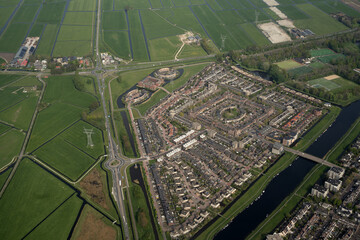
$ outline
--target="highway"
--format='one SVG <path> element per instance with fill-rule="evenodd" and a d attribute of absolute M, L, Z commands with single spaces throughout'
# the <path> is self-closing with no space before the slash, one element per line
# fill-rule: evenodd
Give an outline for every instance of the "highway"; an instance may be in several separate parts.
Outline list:
<path fill-rule="evenodd" d="M 99 49 L 100 28 L 101 14 L 101 7 L 98 7 L 97 14 L 96 39 L 96 66 L 95 71 L 91 72 L 95 75 L 98 85 L 99 93 L 101 97 L 101 103 L 103 108 L 105 119 L 105 123 L 106 133 L 108 137 L 108 158 L 105 163 L 105 167 L 110 170 L 112 174 L 113 186 L 113 193 L 118 206 L 120 217 L 122 224 L 123 234 L 125 239 L 130 239 L 129 228 L 127 221 L 127 219 L 122 189 L 119 183 L 123 180 L 125 182 L 121 167 L 125 165 L 127 159 L 120 156 L 119 157 L 118 148 L 115 142 L 112 137 L 111 131 L 109 114 L 107 110 L 105 96 L 104 97 L 105 87 L 105 82 L 103 73 L 107 72 L 102 67 Z M 115 166 L 112 166 L 111 163 L 116 160 L 120 163 Z M 98 0 L 98 6 L 101 6 L 101 0 Z"/>

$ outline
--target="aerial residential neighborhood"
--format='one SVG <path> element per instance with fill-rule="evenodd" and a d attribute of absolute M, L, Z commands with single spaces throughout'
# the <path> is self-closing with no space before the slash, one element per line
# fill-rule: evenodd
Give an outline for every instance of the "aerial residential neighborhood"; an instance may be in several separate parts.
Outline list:
<path fill-rule="evenodd" d="M 23 239 L 180 240 L 228 240 L 335 239 L 360 240 L 360 2 L 356 0 L 50 0 L 0 0 L 0 237 L 7 240 Z"/>

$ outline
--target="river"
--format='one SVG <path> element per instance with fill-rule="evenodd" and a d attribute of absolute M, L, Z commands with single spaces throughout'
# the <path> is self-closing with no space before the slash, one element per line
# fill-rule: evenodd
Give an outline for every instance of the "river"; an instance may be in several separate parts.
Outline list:
<path fill-rule="evenodd" d="M 229 240 L 234 239 L 238 240 L 246 238 L 261 222 L 265 220 L 266 216 L 272 212 L 301 182 L 306 175 L 315 165 L 315 163 L 306 159 L 299 157 L 287 168 L 274 178 L 270 182 L 262 196 L 245 210 L 235 217 L 233 221 L 224 229 L 215 236 L 215 240 L 225 239 Z M 325 156 L 325 155 L 348 130 L 360 115 L 360 100 L 359 100 L 343 108 L 340 114 L 328 130 L 321 135 L 305 152 L 321 158 Z"/>

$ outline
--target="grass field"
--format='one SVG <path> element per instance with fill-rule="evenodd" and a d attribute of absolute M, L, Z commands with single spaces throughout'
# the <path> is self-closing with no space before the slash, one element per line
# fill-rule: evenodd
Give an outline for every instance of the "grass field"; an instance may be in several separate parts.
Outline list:
<path fill-rule="evenodd" d="M 115 10 L 122 10 L 126 8 L 127 7 L 131 9 L 146 9 L 150 8 L 150 5 L 148 0 L 131 1 L 132 0 L 114 0 L 115 6 Z"/>
<path fill-rule="evenodd" d="M 47 86 L 43 101 L 45 102 L 52 103 L 56 102 L 67 103 L 67 104 L 82 108 L 88 108 L 92 102 L 96 101 L 96 98 L 90 94 L 83 92 L 78 91 L 74 86 L 73 81 L 74 75 L 70 75 L 68 76 L 52 76 L 47 79 Z"/>
<path fill-rule="evenodd" d="M 323 56 L 316 58 L 320 61 L 324 63 L 330 63 L 334 60 L 341 58 L 345 58 L 346 57 L 342 54 L 332 54 L 334 55 Z"/>
<path fill-rule="evenodd" d="M 55 42 L 56 36 L 57 31 L 59 26 L 55 24 L 50 24 L 46 25 L 44 32 L 41 39 L 40 40 L 38 47 L 35 53 L 36 55 L 45 56 L 50 56 L 52 50 Z"/>
<path fill-rule="evenodd" d="M 359 88 L 359 87 L 360 86 L 355 83 L 340 77 L 332 80 L 327 80 L 323 78 L 321 78 L 309 81 L 308 84 L 313 87 L 318 88 L 323 88 L 328 91 L 341 91 L 346 89 Z"/>
<path fill-rule="evenodd" d="M 75 192 L 66 185 L 38 166 L 28 159 L 23 159 L 7 189 L 2 197 L 0 201 L 0 222 L 1 226 L 0 231 L 2 238 L 7 239 L 18 239 L 22 238 L 32 229 L 53 211 L 70 196 Z M 78 213 L 72 213 L 75 215 Z"/>
<path fill-rule="evenodd" d="M 162 90 L 158 90 L 152 95 L 150 99 L 141 104 L 136 106 L 136 107 L 140 112 L 143 116 L 144 115 L 146 111 L 156 104 L 161 101 L 161 99 L 168 95 L 167 94 L 166 92 Z"/>
<path fill-rule="evenodd" d="M 64 129 L 69 126 L 76 121 L 80 119 L 80 113 L 81 109 L 67 104 L 61 103 L 55 103 L 40 112 L 34 125 L 28 146 L 27 147 L 27 152 L 31 152 L 57 134 Z"/>
<path fill-rule="evenodd" d="M 341 87 L 341 85 L 339 85 L 333 81 L 324 79 L 325 78 L 322 78 L 318 79 L 312 80 L 308 82 L 311 87 L 319 88 L 323 88 L 328 91 L 330 91 Z"/>
<path fill-rule="evenodd" d="M 69 142 L 58 137 L 47 143 L 33 153 L 36 157 L 58 171 L 70 179 L 74 181 L 80 177 L 96 160 L 79 150 Z"/>
<path fill-rule="evenodd" d="M 308 65 L 308 66 L 312 68 L 313 69 L 317 69 L 321 68 L 325 66 L 325 64 L 321 62 L 313 62 Z"/>
<path fill-rule="evenodd" d="M 23 93 L 22 89 L 19 88 L 21 87 L 13 87 L 9 86 L 2 90 L 0 90 L 0 111 L 2 111 L 18 103 L 23 100 L 27 97 L 27 94 Z M 17 91 L 15 94 L 14 91 Z"/>
<path fill-rule="evenodd" d="M 11 15 L 15 7 L 13 6 L 9 7 L 0 8 L 0 27 L 3 27 L 8 19 Z M 0 7 L 2 4 L 3 3 L 0 3 Z"/>
<path fill-rule="evenodd" d="M 65 41 L 57 41 L 54 51 L 53 55 L 54 57 L 69 56 L 87 56 L 92 55 L 92 42 L 87 40 L 83 41 L 69 41 L 71 42 Z"/>
<path fill-rule="evenodd" d="M 105 218 L 96 210 L 90 206 L 86 204 L 74 229 L 74 231 L 71 237 L 71 240 L 84 239 L 99 239 L 108 240 L 117 239 L 122 240 L 121 233 L 119 228 L 115 228 L 109 220 Z"/>
<path fill-rule="evenodd" d="M 348 29 L 346 26 L 335 20 L 330 16 L 323 12 L 321 10 L 310 4 L 300 4 L 296 6 L 301 10 L 301 11 L 310 16 L 311 17 L 307 19 L 295 20 L 294 22 L 295 26 L 296 26 L 303 29 L 309 29 L 315 33 L 320 35 L 332 33 L 345 30 Z"/>
<path fill-rule="evenodd" d="M 302 67 L 295 68 L 288 70 L 288 73 L 292 76 L 296 76 L 306 74 L 312 72 L 312 69 L 311 68 L 306 66 L 302 66 Z"/>
<path fill-rule="evenodd" d="M 95 11 L 96 9 L 97 1 L 95 0 L 71 0 L 69 4 L 68 11 Z"/>
<path fill-rule="evenodd" d="M 11 171 L 12 171 L 12 168 L 7 168 L 6 170 L 0 173 L 0 189 L 6 181 L 8 177 L 9 176 Z"/>
<path fill-rule="evenodd" d="M 13 21 L 18 22 L 32 22 L 33 19 L 40 6 L 41 5 L 22 5 L 14 17 Z"/>
<path fill-rule="evenodd" d="M 138 11 L 128 11 L 128 15 L 130 23 L 130 32 L 132 41 L 132 45 L 134 56 L 134 60 L 139 61 L 149 61 L 147 53 L 146 46 L 143 34 L 139 15 Z"/>
<path fill-rule="evenodd" d="M 23 86 L 28 87 L 37 86 L 41 86 L 41 82 L 35 77 L 37 76 L 27 75 L 29 76 L 14 75 L 10 75 L 15 77 L 19 78 L 18 79 L 12 82 L 10 86 L 15 87 L 21 87 Z"/>
<path fill-rule="evenodd" d="M 65 18 L 63 24 L 74 25 L 94 25 L 95 23 L 95 13 L 93 12 L 67 12 L 65 16 Z"/>
<path fill-rule="evenodd" d="M 89 41 L 92 39 L 92 35 L 93 27 L 91 26 L 75 26 L 63 25 L 60 30 L 59 36 L 58 37 L 58 41 L 75 41 L 75 40 Z"/>
<path fill-rule="evenodd" d="M 108 51 L 122 58 L 127 59 L 131 59 L 131 52 L 129 43 L 129 39 L 128 32 L 126 31 L 107 31 L 103 32 L 103 42 Z"/>
<path fill-rule="evenodd" d="M 26 237 L 26 239 L 32 240 L 45 239 L 67 239 L 73 226 L 80 208 L 83 203 L 83 201 L 79 199 L 76 195 L 71 195 L 73 196 L 60 205 L 59 208 L 49 216 Z"/>
<path fill-rule="evenodd" d="M 0 77 L 0 88 L 4 86 L 9 84 L 10 83 L 15 81 L 22 77 L 23 76 L 17 75 L 9 75 L 1 74 Z"/>
<path fill-rule="evenodd" d="M 23 41 L 30 26 L 30 24 L 16 23 L 12 23 L 1 36 L 0 39 L 0 52 L 9 52 L 16 53 L 20 47 L 22 42 Z"/>
<path fill-rule="evenodd" d="M 177 36 L 172 36 L 170 37 L 161 38 L 150 40 L 148 41 L 150 54 L 153 61 L 160 61 L 170 59 L 174 59 L 175 56 L 181 45 L 181 42 Z"/>
<path fill-rule="evenodd" d="M 142 20 L 144 27 L 146 30 L 146 34 L 148 39 L 152 39 L 166 37 L 182 34 L 186 31 L 178 27 L 171 24 L 165 20 L 157 14 L 157 11 L 146 10 L 142 10 L 141 13 Z"/>
<path fill-rule="evenodd" d="M 193 57 L 202 56 L 206 56 L 207 54 L 201 46 L 193 45 L 184 45 L 184 46 L 179 55 L 178 54 L 178 59 L 188 58 Z"/>
<path fill-rule="evenodd" d="M 105 154 L 102 132 L 98 129 L 83 121 L 80 121 L 62 133 L 59 137 L 60 138 L 65 141 L 71 144 L 77 148 L 83 151 L 92 156 L 92 157 L 96 159 L 101 155 Z M 91 129 L 93 130 L 93 134 L 91 136 L 92 141 L 94 145 L 93 147 L 88 147 L 87 136 L 84 132 L 84 129 Z"/>
<path fill-rule="evenodd" d="M 11 129 L 11 127 L 7 125 L 0 123 L 0 134 L 2 134 Z"/>
<path fill-rule="evenodd" d="M 125 12 L 123 11 L 119 11 L 121 12 L 107 12 L 102 14 L 102 26 L 103 30 L 128 30 L 127 28 L 127 24 Z"/>
<path fill-rule="evenodd" d="M 45 4 L 44 5 L 40 12 L 40 13 L 37 19 L 37 22 L 55 24 L 59 24 L 63 15 L 66 3 L 65 1 L 59 2 L 53 2 Z"/>
<path fill-rule="evenodd" d="M 316 49 L 310 50 L 311 57 L 318 57 L 328 55 L 332 55 L 336 53 L 330 49 L 324 48 L 326 49 Z"/>
<path fill-rule="evenodd" d="M 0 146 L 2 146 L 0 149 L 0 169 L 11 161 L 13 157 L 19 155 L 22 144 L 25 137 L 24 133 L 22 133 L 14 129 L 8 131 L 4 134 L 0 136 Z"/>
<path fill-rule="evenodd" d="M 286 60 L 281 62 L 276 63 L 276 65 L 283 69 L 288 70 L 300 67 L 303 65 L 293 60 Z"/>
<path fill-rule="evenodd" d="M 308 15 L 297 8 L 296 5 L 288 6 L 281 6 L 281 5 L 277 7 L 280 11 L 284 13 L 289 19 L 293 20 L 304 19 L 308 19 L 309 17 Z"/>
<path fill-rule="evenodd" d="M 27 131 L 28 128 L 36 106 L 37 100 L 38 98 L 35 96 L 30 96 L 30 97 L 11 107 L 7 109 L 0 112 L 0 119 L 5 122 L 13 124 L 15 127 L 25 130 L 23 131 Z"/>

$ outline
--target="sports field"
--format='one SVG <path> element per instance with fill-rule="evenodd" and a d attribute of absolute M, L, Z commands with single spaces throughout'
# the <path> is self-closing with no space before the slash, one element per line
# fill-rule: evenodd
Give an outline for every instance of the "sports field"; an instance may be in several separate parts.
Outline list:
<path fill-rule="evenodd" d="M 335 82 L 331 80 L 327 80 L 323 78 L 319 78 L 321 79 L 317 79 L 309 81 L 308 84 L 312 87 L 319 88 L 323 88 L 328 91 L 330 91 L 341 87 L 341 85 L 340 85 Z"/>
<path fill-rule="evenodd" d="M 293 60 L 287 60 L 285 61 L 284 61 L 276 63 L 276 65 L 277 65 L 281 68 L 287 70 L 293 69 L 299 67 L 300 67 L 303 65 Z"/>

